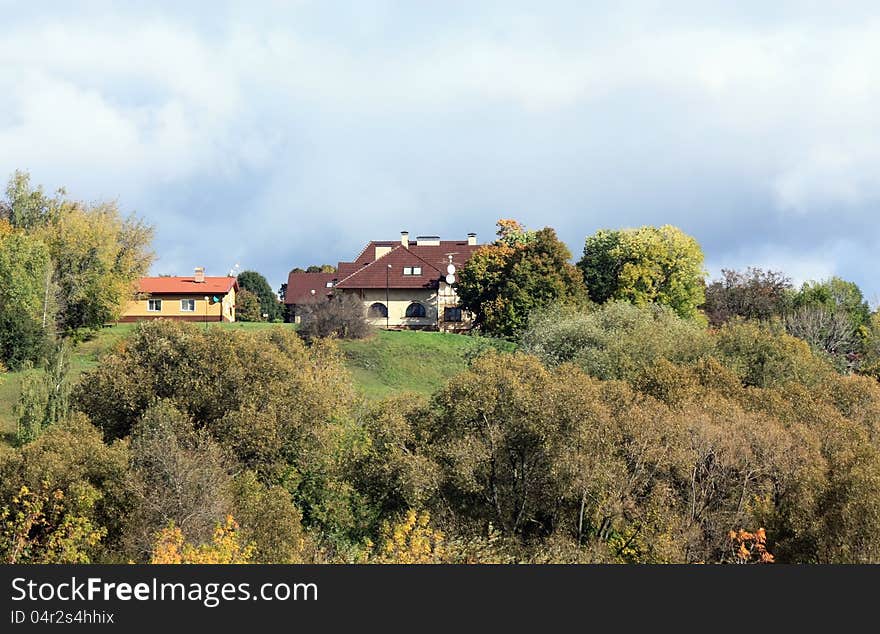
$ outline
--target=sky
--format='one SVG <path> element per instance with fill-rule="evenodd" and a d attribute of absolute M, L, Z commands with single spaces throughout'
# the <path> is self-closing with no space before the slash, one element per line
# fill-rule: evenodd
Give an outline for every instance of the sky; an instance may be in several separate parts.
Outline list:
<path fill-rule="evenodd" d="M 292 267 L 353 259 L 369 239 L 395 239 L 401 230 L 455 240 L 475 231 L 481 242 L 492 240 L 498 218 L 516 218 L 530 228 L 554 227 L 578 259 L 586 236 L 600 229 L 675 224 L 701 242 L 710 276 L 725 268 L 761 267 L 784 271 L 796 283 L 836 275 L 858 282 L 870 302 L 880 302 L 880 225 L 875 221 L 880 197 L 880 17 L 873 2 L 709 1 L 382 1 L 152 2 L 146 7 L 120 2 L 0 2 L 0 179 L 21 168 L 50 192 L 63 185 L 72 198 L 88 201 L 116 200 L 123 211 L 139 215 L 156 228 L 154 274 L 190 274 L 194 266 L 206 266 L 208 274 L 223 275 L 235 266 L 262 272 L 276 289 Z"/>

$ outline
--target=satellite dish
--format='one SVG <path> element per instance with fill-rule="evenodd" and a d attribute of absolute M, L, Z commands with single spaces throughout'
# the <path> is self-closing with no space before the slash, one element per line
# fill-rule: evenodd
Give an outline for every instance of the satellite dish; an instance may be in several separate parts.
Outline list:
<path fill-rule="evenodd" d="M 447 273 L 451 275 L 455 273 L 456 269 L 454 265 L 450 263 L 447 267 Z"/>
<path fill-rule="evenodd" d="M 450 285 L 454 284 L 455 282 L 455 276 L 451 274 L 448 274 L 445 278 L 446 283 Z"/>

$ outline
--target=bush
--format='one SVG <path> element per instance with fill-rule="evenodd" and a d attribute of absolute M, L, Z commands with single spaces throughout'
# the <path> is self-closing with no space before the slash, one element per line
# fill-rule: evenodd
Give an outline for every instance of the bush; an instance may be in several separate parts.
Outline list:
<path fill-rule="evenodd" d="M 665 359 L 673 363 L 689 363 L 709 356 L 712 351 L 712 340 L 705 328 L 695 321 L 680 318 L 670 309 L 656 304 L 641 308 L 625 302 L 610 302 L 593 311 L 563 306 L 556 306 L 533 314 L 528 327 L 522 338 L 523 350 L 539 357 L 544 363 L 552 366 L 567 362 L 575 362 L 591 375 L 603 379 L 633 379 L 660 359 Z"/>
<path fill-rule="evenodd" d="M 363 304 L 356 296 L 344 293 L 335 295 L 330 301 L 307 305 L 302 311 L 302 323 L 299 333 L 308 340 L 333 336 L 343 339 L 363 339 L 372 333 L 372 327 L 367 323 Z"/>

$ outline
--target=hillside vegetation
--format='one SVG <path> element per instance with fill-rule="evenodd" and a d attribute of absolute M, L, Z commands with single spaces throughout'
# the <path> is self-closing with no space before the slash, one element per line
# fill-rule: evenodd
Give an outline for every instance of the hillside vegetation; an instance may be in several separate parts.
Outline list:
<path fill-rule="evenodd" d="M 445 333 L 402 331 L 379 331 L 372 337 L 362 340 L 340 342 L 346 365 L 351 373 L 355 389 L 367 398 L 372 400 L 404 392 L 412 392 L 429 395 L 441 387 L 453 376 L 466 368 L 468 358 L 489 347 L 511 350 L 515 347 L 512 343 Z M 97 366 L 102 355 L 130 334 L 135 324 L 120 324 L 102 329 L 95 337 L 76 346 L 71 357 L 70 380 L 74 381 L 85 371 Z M 0 439 L 10 445 L 16 430 L 14 408 L 20 394 L 22 379 L 30 370 L 5 373 L 0 378 Z M 274 328 L 291 329 L 291 325 L 254 322 L 210 323 L 208 327 L 237 332 L 248 332 Z"/>

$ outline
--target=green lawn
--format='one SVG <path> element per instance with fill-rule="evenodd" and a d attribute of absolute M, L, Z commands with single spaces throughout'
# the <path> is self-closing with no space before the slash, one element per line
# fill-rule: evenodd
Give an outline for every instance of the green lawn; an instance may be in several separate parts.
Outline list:
<path fill-rule="evenodd" d="M 454 375 L 466 367 L 469 355 L 491 345 L 512 351 L 514 344 L 463 335 L 418 331 L 379 331 L 372 337 L 365 340 L 340 342 L 356 387 L 368 398 L 377 399 L 403 391 L 411 391 L 428 395 L 440 388 Z"/>
<path fill-rule="evenodd" d="M 514 344 L 471 336 L 419 331 L 378 331 L 374 336 L 364 340 L 341 342 L 340 346 L 356 387 L 368 399 L 377 399 L 404 391 L 411 391 L 429 395 L 444 385 L 448 379 L 465 368 L 469 355 L 490 346 L 512 351 Z M 72 354 L 70 374 L 72 380 L 98 364 L 100 357 L 131 332 L 136 324 L 121 324 L 105 328 L 95 337 L 78 345 Z M 14 437 L 16 426 L 13 409 L 19 397 L 22 380 L 26 372 L 0 374 L 0 441 L 10 442 Z M 206 327 L 250 331 L 269 328 L 293 328 L 288 324 L 249 323 L 245 322 L 227 323 L 211 322 Z"/>

